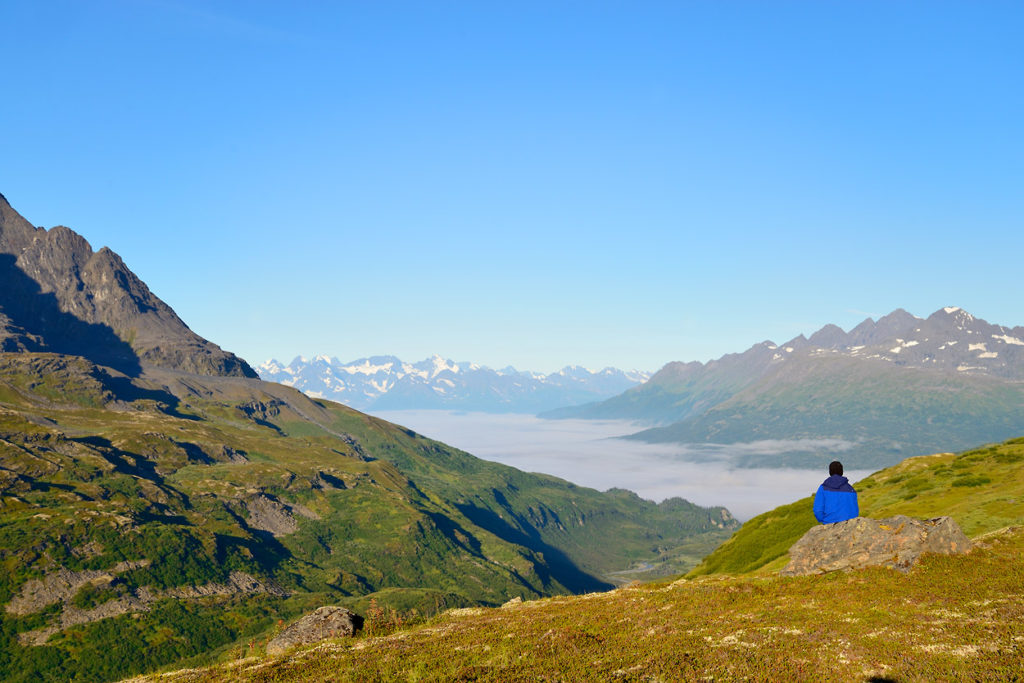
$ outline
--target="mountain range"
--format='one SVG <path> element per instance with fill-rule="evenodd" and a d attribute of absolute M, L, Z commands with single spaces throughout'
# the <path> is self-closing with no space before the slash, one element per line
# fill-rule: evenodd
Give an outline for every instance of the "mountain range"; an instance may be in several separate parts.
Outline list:
<path fill-rule="evenodd" d="M 377 608 L 426 615 L 451 607 L 500 604 L 510 599 L 606 590 L 637 563 L 667 574 L 688 569 L 739 525 L 724 508 L 703 508 L 677 498 L 655 504 L 624 490 L 599 491 L 485 461 L 412 431 L 280 384 L 259 380 L 246 362 L 193 333 L 109 248 L 95 251 L 69 228 L 36 229 L 0 198 L 0 607 L 0 679 L 7 681 L 109 681 L 176 663 L 209 661 L 279 622 L 326 604 L 339 604 L 364 614 Z"/>
<path fill-rule="evenodd" d="M 498 370 L 467 362 L 456 362 L 436 356 L 416 363 L 407 363 L 393 356 L 377 356 L 346 362 L 319 354 L 311 359 L 297 357 L 286 366 L 275 360 L 269 360 L 256 368 L 261 378 L 294 387 L 313 397 L 328 398 L 360 410 L 448 409 L 497 413 L 534 413 L 609 398 L 645 381 L 651 375 L 637 371 L 628 372 L 612 368 L 594 371 L 578 366 L 568 366 L 555 373 L 545 374 L 517 370 L 511 366 Z"/>
<path fill-rule="evenodd" d="M 839 456 L 860 468 L 890 465 L 905 457 L 1009 438 L 1024 432 L 1024 328 L 991 324 L 957 307 L 946 307 L 923 319 L 900 309 L 876 320 L 868 318 L 848 332 L 829 324 L 808 337 L 801 335 L 781 345 L 765 340 L 742 353 L 726 355 L 710 362 L 670 362 L 643 384 L 605 401 L 547 412 L 542 416 L 556 418 L 628 419 L 648 422 L 652 427 L 629 437 L 649 442 L 687 444 L 702 457 L 710 457 L 740 443 L 749 447 L 736 461 L 747 466 L 819 466 Z"/>

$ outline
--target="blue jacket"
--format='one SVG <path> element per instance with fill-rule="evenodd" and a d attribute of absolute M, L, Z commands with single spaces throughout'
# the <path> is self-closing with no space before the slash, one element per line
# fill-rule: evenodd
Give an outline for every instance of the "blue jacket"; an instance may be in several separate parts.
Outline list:
<path fill-rule="evenodd" d="M 854 518 L 859 516 L 857 493 L 849 483 L 847 477 L 838 475 L 832 475 L 821 484 L 816 493 L 813 506 L 813 512 L 818 521 L 824 524 L 828 524 L 843 521 Z"/>

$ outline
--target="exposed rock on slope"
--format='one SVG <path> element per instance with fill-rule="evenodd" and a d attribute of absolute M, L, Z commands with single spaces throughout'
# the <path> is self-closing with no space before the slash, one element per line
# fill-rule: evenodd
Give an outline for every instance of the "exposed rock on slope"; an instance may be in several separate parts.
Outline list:
<path fill-rule="evenodd" d="M 288 505 L 262 494 L 255 496 L 246 502 L 246 508 L 249 514 L 247 522 L 250 528 L 271 533 L 275 537 L 283 536 L 296 532 L 299 526 L 295 518 L 295 514 L 311 519 L 319 519 L 318 515 L 298 503 Z"/>
<path fill-rule="evenodd" d="M 956 554 L 968 552 L 971 547 L 971 542 L 952 518 L 944 517 L 921 521 L 901 514 L 881 520 L 860 517 L 833 524 L 819 525 L 808 531 L 790 550 L 790 563 L 779 573 L 789 576 L 813 574 L 875 566 L 881 566 L 906 571 L 925 553 Z"/>
<path fill-rule="evenodd" d="M 109 584 L 115 580 L 115 575 L 150 564 L 146 562 L 120 562 L 110 569 L 103 571 L 96 570 L 73 572 L 63 568 L 46 575 L 42 578 L 27 581 L 5 607 L 5 612 L 22 616 L 40 611 L 57 602 L 68 602 L 85 584 Z"/>
<path fill-rule="evenodd" d="M 135 376 L 145 364 L 198 374 L 256 377 L 256 373 L 242 360 L 196 334 L 128 268 L 117 254 L 105 247 L 95 253 L 84 238 L 62 225 L 48 230 L 32 226 L 0 196 L 0 280 L 4 285 L 0 290 L 0 351 L 47 351 L 82 356 Z"/>
<path fill-rule="evenodd" d="M 93 571 L 71 572 L 63 568 L 38 580 L 31 580 L 23 586 L 18 596 L 6 606 L 6 612 L 23 616 L 41 612 L 52 604 L 61 603 L 61 608 L 57 617 L 45 626 L 18 634 L 19 643 L 26 646 L 44 646 L 52 635 L 72 627 L 122 615 L 149 611 L 153 604 L 165 598 L 183 599 L 221 597 L 249 594 L 268 594 L 285 598 L 289 594 L 273 582 L 262 581 L 244 572 L 232 570 L 226 582 L 159 590 L 146 586 L 129 589 L 116 575 L 151 564 L 147 560 L 136 562 L 121 562 L 109 571 Z M 98 592 L 117 596 L 86 607 L 74 604 L 74 596 L 89 585 Z"/>
<path fill-rule="evenodd" d="M 289 626 L 266 645 L 266 652 L 272 655 L 281 653 L 293 647 L 313 643 L 330 638 L 351 637 L 361 626 L 363 619 L 346 608 L 337 606 L 324 606 L 305 616 Z"/>

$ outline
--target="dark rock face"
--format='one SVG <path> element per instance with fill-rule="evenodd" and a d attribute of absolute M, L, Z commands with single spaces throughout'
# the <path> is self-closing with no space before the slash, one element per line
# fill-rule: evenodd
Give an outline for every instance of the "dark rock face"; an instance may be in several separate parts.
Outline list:
<path fill-rule="evenodd" d="M 833 524 L 815 526 L 790 548 L 790 563 L 779 573 L 787 576 L 817 574 L 838 570 L 850 570 L 864 567 L 881 566 L 907 571 L 923 553 L 957 554 L 969 552 L 972 544 L 956 523 L 949 517 L 921 520 L 902 515 L 879 520 L 860 517 Z"/>
<path fill-rule="evenodd" d="M 290 625 L 279 635 L 266 644 L 266 652 L 270 655 L 280 654 L 293 647 L 315 643 L 327 639 L 353 636 L 356 630 L 361 627 L 363 619 L 346 608 L 335 606 L 324 606 L 307 615 Z"/>
<path fill-rule="evenodd" d="M 48 230 L 34 227 L 13 210 L 0 194 L 0 313 L 0 351 L 45 351 L 82 356 L 130 375 L 138 375 L 145 364 L 203 375 L 257 377 L 256 373 L 241 359 L 197 335 L 127 267 L 118 255 L 105 247 L 96 253 L 86 240 L 63 225 Z"/>

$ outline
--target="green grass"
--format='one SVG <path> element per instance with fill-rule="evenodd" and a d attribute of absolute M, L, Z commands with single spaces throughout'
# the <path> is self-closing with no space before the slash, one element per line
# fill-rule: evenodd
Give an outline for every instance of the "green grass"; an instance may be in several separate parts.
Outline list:
<path fill-rule="evenodd" d="M 947 515 L 953 518 L 968 536 L 974 536 L 1015 524 L 1024 524 L 1024 453 L 1024 439 L 1014 439 L 1003 443 L 972 450 L 956 455 L 949 453 L 910 458 L 897 465 L 877 472 L 856 484 L 862 516 L 880 518 L 901 514 L 922 518 L 930 518 Z M 757 516 L 747 522 L 691 572 L 691 576 L 723 573 L 738 574 L 777 569 L 784 560 L 789 547 L 816 523 L 812 511 L 812 496 Z"/>
<path fill-rule="evenodd" d="M 1024 657 L 1024 533 L 1020 528 L 983 539 L 968 556 L 926 556 L 907 574 L 879 568 L 809 577 L 714 577 L 643 585 L 600 594 L 539 600 L 512 607 L 451 612 L 383 637 L 361 637 L 324 644 L 276 658 L 262 657 L 257 648 L 231 653 L 240 658 L 212 668 L 177 672 L 147 679 L 175 683 L 327 681 L 643 681 L 742 680 L 771 681 L 960 680 L 1017 680 Z"/>

